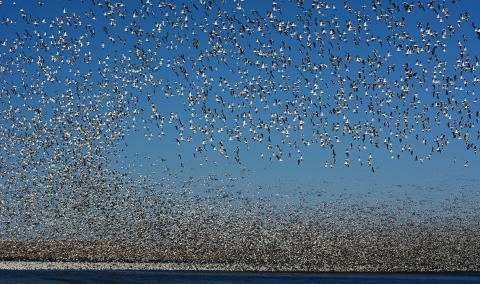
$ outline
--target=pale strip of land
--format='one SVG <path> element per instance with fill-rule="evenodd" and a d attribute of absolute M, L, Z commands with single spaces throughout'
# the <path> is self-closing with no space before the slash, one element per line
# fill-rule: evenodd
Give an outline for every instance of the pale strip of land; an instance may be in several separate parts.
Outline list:
<path fill-rule="evenodd" d="M 257 265 L 237 263 L 228 264 L 212 263 L 144 263 L 138 262 L 134 263 L 116 262 L 74 262 L 52 261 L 0 261 L 0 270 L 156 270 L 173 271 L 177 270 L 190 271 L 271 271 L 299 272 L 303 271 L 318 272 L 409 272 L 444 272 L 444 270 L 418 269 L 414 270 L 403 267 L 391 267 L 388 269 L 374 265 L 362 265 L 351 267 L 336 267 L 326 266 L 322 268 L 318 267 L 314 269 L 293 265 L 267 264 L 263 265 Z M 472 271 L 468 269 L 457 269 L 454 271 Z"/>

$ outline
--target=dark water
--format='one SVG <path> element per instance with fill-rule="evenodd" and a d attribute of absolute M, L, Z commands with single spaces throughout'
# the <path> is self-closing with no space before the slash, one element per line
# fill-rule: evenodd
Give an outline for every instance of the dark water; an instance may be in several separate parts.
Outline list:
<path fill-rule="evenodd" d="M 278 272 L 274 273 L 266 272 L 203 272 L 181 271 L 80 271 L 58 270 L 18 270 L 14 271 L 8 270 L 0 270 L 0 283 L 273 283 L 277 284 L 282 283 L 413 283 L 417 284 L 424 283 L 480 283 L 480 273 L 357 273 L 288 273 Z"/>

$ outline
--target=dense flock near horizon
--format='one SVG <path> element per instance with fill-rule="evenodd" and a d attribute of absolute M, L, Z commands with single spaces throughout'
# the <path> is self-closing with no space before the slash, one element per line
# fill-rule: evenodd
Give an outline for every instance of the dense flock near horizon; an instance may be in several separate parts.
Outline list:
<path fill-rule="evenodd" d="M 0 259 L 172 261 L 187 264 L 221 263 L 235 269 L 371 271 L 430 270 L 480 270 L 478 179 L 471 178 L 451 187 L 462 187 L 460 194 L 435 202 L 385 189 L 381 196 L 356 194 L 306 181 L 295 184 L 283 183 L 246 190 L 244 184 L 251 172 L 288 164 L 292 172 L 301 171 L 309 159 L 327 173 L 340 167 L 377 174 L 383 167 L 377 156 L 392 158 L 400 164 L 429 163 L 441 155 L 449 155 L 450 164 L 466 167 L 478 165 L 479 118 L 480 112 L 477 95 L 480 41 L 480 27 L 475 22 L 476 1 L 404 1 L 384 0 L 362 1 L 218 1 L 26 1 L 3 0 L 0 4 L 0 231 Z"/>

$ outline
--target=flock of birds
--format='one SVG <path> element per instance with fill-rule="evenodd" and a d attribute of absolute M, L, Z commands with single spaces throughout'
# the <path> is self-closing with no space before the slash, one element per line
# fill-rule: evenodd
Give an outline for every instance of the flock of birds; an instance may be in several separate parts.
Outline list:
<path fill-rule="evenodd" d="M 461 195 L 452 196 L 433 204 L 428 194 L 417 200 L 406 194 L 390 188 L 388 199 L 380 200 L 381 193 L 372 191 L 372 197 L 350 193 L 328 201 L 316 202 L 321 195 L 338 194 L 336 189 L 318 192 L 319 184 L 302 184 L 298 202 L 291 202 L 284 194 L 290 185 L 266 189 L 264 193 L 281 193 L 252 198 L 245 193 L 232 193 L 229 186 L 210 179 L 208 185 L 202 185 L 203 180 L 181 180 L 177 188 L 147 196 L 135 195 L 119 195 L 94 201 L 97 210 L 88 209 L 74 194 L 63 197 L 75 209 L 43 217 L 40 225 L 33 215 L 18 221 L 16 226 L 36 228 L 29 232 L 10 227 L 1 233 L 8 241 L 0 241 L 0 258 L 4 261 L 41 261 L 53 269 L 68 269 L 72 262 L 83 263 L 83 269 L 94 269 L 122 267 L 121 263 L 131 263 L 130 269 L 166 269 L 165 263 L 171 269 L 193 270 L 318 271 L 396 272 L 401 271 L 479 271 L 480 265 L 477 253 L 480 247 L 480 230 L 478 196 L 479 179 L 473 182 L 445 181 L 470 188 Z M 214 192 L 207 196 L 194 190 L 197 186 L 208 188 Z M 472 200 L 472 191 L 477 193 L 477 198 Z M 433 194 L 443 194 L 435 189 Z M 443 190 L 451 191 L 450 185 Z"/>
<path fill-rule="evenodd" d="M 71 240 L 113 240 L 125 233 L 125 239 L 167 241 L 176 248 L 184 237 L 193 248 L 216 238 L 232 252 L 244 243 L 231 237 L 250 226 L 265 228 L 266 219 L 279 228 L 292 217 L 309 221 L 298 225 L 297 234 L 307 234 L 313 219 L 298 213 L 310 211 L 302 206 L 281 209 L 292 214 L 281 215 L 273 197 L 256 202 L 249 199 L 235 185 L 250 172 L 246 166 L 238 174 L 211 172 L 206 176 L 186 177 L 180 173 L 198 168 L 216 169 L 227 160 L 242 166 L 254 163 L 289 161 L 296 168 L 305 160 L 328 157 L 322 167 L 332 168 L 339 164 L 349 167 L 355 163 L 374 172 L 378 168 L 371 153 L 378 148 L 393 159 L 407 158 L 422 163 L 443 152 L 450 143 L 460 152 L 467 151 L 476 161 L 480 132 L 474 129 L 480 115 L 475 89 L 480 80 L 475 73 L 480 63 L 477 54 L 480 31 L 468 12 L 471 1 L 437 1 L 399 2 L 392 0 L 352 1 L 268 1 L 257 3 L 242 0 L 224 1 L 164 1 L 142 0 L 134 2 L 83 0 L 65 2 L 63 8 L 41 0 L 32 5 L 0 0 L 0 119 L 0 238 L 20 241 Z M 138 156 L 140 139 L 157 146 L 157 152 Z M 148 163 L 152 170 L 160 166 L 163 172 L 146 173 L 139 170 L 139 163 Z M 317 147 L 318 156 L 303 156 L 305 149 Z M 233 219 L 220 218 L 230 210 L 241 210 Z M 293 238 L 282 249 L 282 256 L 297 243 Z M 270 240 L 260 251 L 273 246 Z M 268 231 L 256 233 L 267 237 Z M 260 211 L 262 218 L 253 218 Z"/>

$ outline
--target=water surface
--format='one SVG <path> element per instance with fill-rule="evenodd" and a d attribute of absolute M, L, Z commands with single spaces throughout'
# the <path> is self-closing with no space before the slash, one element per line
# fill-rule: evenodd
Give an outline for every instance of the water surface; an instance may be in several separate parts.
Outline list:
<path fill-rule="evenodd" d="M 50 270 L 0 270 L 0 283 L 417 283 L 480 283 L 480 273 L 476 272 L 442 273 L 295 273 L 273 272 L 222 272 L 218 271 L 212 272 L 180 271 L 96 271 Z"/>

